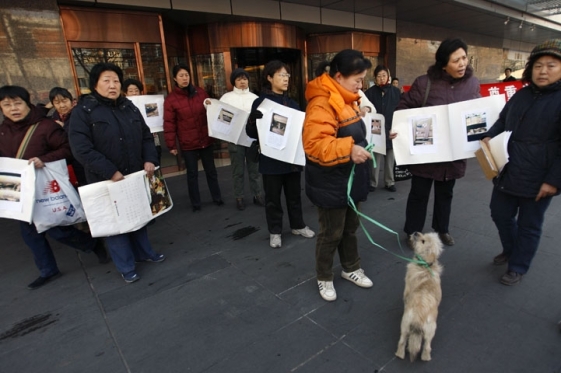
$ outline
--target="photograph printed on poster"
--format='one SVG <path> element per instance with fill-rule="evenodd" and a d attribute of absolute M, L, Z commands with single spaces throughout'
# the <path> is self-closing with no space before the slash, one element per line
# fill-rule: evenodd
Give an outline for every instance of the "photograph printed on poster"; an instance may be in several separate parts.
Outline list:
<path fill-rule="evenodd" d="M 146 117 L 157 117 L 159 116 L 158 105 L 157 103 L 146 103 L 145 106 Z"/>
<path fill-rule="evenodd" d="M 288 118 L 279 114 L 273 113 L 270 127 L 270 131 L 278 135 L 282 136 L 286 135 L 285 134 Z"/>
<path fill-rule="evenodd" d="M 377 119 L 372 119 L 371 133 L 374 135 L 381 135 L 381 131 L 382 127 L 381 120 Z"/>
<path fill-rule="evenodd" d="M 218 118 L 219 121 L 225 124 L 230 125 L 232 120 L 235 114 L 223 108 L 221 108 Z"/>
<path fill-rule="evenodd" d="M 466 129 L 467 141 L 469 142 L 478 141 L 482 139 L 485 135 L 488 130 L 487 123 L 487 115 L 486 111 L 479 111 L 477 112 L 473 112 L 463 113 L 463 117 L 464 123 Z"/>
<path fill-rule="evenodd" d="M 433 125 L 433 117 L 420 117 L 414 119 L 412 128 L 413 130 L 413 146 L 418 146 L 433 145 L 434 141 L 433 134 L 434 136 Z"/>
<path fill-rule="evenodd" d="M 21 174 L 2 172 L 0 172 L 0 200 L 4 201 L 15 202 L 20 202 L 21 194 Z"/>

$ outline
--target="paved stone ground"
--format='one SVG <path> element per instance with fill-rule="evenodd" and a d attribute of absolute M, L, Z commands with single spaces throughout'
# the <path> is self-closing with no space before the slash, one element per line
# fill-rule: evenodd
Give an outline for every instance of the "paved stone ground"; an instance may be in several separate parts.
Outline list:
<path fill-rule="evenodd" d="M 541 245 L 530 272 L 517 287 L 505 287 L 497 281 L 506 268 L 490 265 L 492 257 L 500 252 L 500 242 L 487 208 L 492 184 L 484 179 L 474 159 L 469 161 L 467 176 L 456 184 L 451 229 L 457 244 L 444 252 L 441 259 L 445 269 L 442 279 L 443 295 L 431 363 L 402 361 L 394 356 L 399 334 L 406 262 L 370 244 L 361 231 L 359 238 L 362 266 L 375 284 L 372 289 L 361 289 L 339 277 L 340 267 L 337 260 L 335 285 L 339 299 L 329 304 L 320 298 L 315 282 L 314 259 L 315 240 L 294 236 L 286 226 L 281 250 L 269 248 L 264 210 L 251 204 L 241 213 L 235 207 L 229 166 L 218 170 L 226 205 L 219 207 L 212 205 L 203 174 L 199 175 L 204 204 L 201 213 L 191 213 L 184 175 L 167 179 L 176 206 L 149 228 L 152 244 L 168 257 L 166 262 L 139 264 L 140 282 L 125 285 L 112 264 L 100 265 L 93 254 L 80 254 L 55 243 L 54 248 L 63 277 L 33 292 L 25 288 L 38 274 L 29 252 L 20 238 L 17 221 L 2 220 L 2 259 L 0 267 L 0 373 L 25 372 L 303 372 L 561 372 L 561 336 L 556 325 L 561 317 L 560 197 L 555 199 L 548 211 Z M 397 183 L 397 194 L 377 189 L 361 209 L 401 235 L 409 181 Z M 376 242 L 396 253 L 401 253 L 395 236 L 369 223 L 368 228 Z M 310 227 L 317 229 L 317 213 L 308 199 L 304 197 L 305 220 Z"/>

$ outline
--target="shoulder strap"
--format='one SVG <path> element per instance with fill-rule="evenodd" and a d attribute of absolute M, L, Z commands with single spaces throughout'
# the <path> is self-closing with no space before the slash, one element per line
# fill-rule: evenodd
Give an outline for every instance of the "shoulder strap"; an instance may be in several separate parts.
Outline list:
<path fill-rule="evenodd" d="M 421 107 L 423 107 L 425 106 L 428 99 L 429 94 L 431 86 L 431 82 L 430 78 L 428 78 L 427 83 L 424 99 L 422 104 Z"/>
<path fill-rule="evenodd" d="M 21 159 L 22 159 L 30 140 L 37 127 L 39 123 L 40 122 L 37 122 L 29 127 L 20 145 L 16 154 L 16 158 Z"/>

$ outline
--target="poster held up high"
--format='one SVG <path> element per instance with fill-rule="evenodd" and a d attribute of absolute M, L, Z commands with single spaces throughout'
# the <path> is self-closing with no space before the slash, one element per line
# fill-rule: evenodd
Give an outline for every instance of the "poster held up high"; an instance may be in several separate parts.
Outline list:
<path fill-rule="evenodd" d="M 127 97 L 139 110 L 152 133 L 163 131 L 163 122 L 164 108 L 163 110 L 164 99 L 164 95 L 140 95 L 138 96 L 131 96 Z"/>
<path fill-rule="evenodd" d="M 305 166 L 305 155 L 302 140 L 302 132 L 305 115 L 305 113 L 274 102 L 270 100 L 266 99 L 257 107 L 263 114 L 262 118 L 257 120 L 260 148 L 261 153 L 269 157 L 292 164 Z"/>
<path fill-rule="evenodd" d="M 211 103 L 206 106 L 209 136 L 215 138 L 239 145 L 249 147 L 254 140 L 247 135 L 245 129 L 249 113 L 243 110 L 218 100 L 214 99 L 208 99 Z"/>

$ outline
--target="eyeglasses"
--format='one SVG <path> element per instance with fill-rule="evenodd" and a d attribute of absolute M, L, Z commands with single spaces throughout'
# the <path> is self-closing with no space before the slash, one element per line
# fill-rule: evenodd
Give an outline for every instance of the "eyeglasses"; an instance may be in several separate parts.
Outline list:
<path fill-rule="evenodd" d="M 291 76 L 290 74 L 286 73 L 279 73 L 278 75 L 283 78 L 290 78 Z"/>

